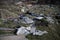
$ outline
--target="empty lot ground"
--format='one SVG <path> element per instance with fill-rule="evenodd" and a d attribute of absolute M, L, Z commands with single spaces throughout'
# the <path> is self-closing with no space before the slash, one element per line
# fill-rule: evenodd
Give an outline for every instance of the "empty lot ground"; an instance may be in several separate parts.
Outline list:
<path fill-rule="evenodd" d="M 18 35 L 20 36 L 13 35 L 9 35 L 11 36 L 0 36 L 0 40 L 29 40 L 27 39 L 26 39 L 24 35 Z"/>

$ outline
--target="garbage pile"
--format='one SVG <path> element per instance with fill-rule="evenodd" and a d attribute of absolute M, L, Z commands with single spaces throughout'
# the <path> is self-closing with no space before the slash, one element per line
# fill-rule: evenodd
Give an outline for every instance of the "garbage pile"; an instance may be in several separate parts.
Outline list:
<path fill-rule="evenodd" d="M 21 34 L 26 35 L 30 34 L 42 36 L 41 35 L 48 33 L 47 31 L 36 30 L 36 27 L 34 27 L 30 25 L 29 27 L 25 27 L 21 26 L 22 27 L 18 28 L 16 33 L 17 35 Z"/>
<path fill-rule="evenodd" d="M 14 13 L 12 13 L 8 11 L 8 13 L 15 16 L 10 17 L 10 14 L 8 18 L 6 18 L 7 20 L 3 19 L 3 22 L 6 23 L 7 21 L 12 21 L 12 22 L 15 22 L 13 24 L 15 23 L 15 26 L 16 24 L 21 25 L 21 27 L 19 27 L 17 30 L 18 30 L 17 35 L 19 35 L 19 34 L 25 34 L 26 35 L 32 33 L 33 35 L 43 35 L 44 33 L 47 33 L 47 31 L 40 31 L 40 30 L 36 30 L 36 28 L 37 26 L 47 26 L 48 28 L 49 24 L 55 24 L 57 22 L 58 25 L 60 23 L 60 18 L 59 18 L 60 17 L 60 14 L 56 14 L 56 15 L 54 15 L 54 17 L 51 15 L 54 14 L 57 9 L 57 7 L 54 8 L 53 6 L 51 7 L 49 5 L 32 5 L 32 4 L 26 4 L 22 2 L 17 3 L 16 5 L 18 5 L 19 7 L 15 7 L 15 9 L 14 9 L 14 5 L 13 8 L 10 8 L 15 10 L 17 8 L 19 9 L 20 8 L 20 10 L 17 10 L 18 14 L 16 12 L 17 16 L 15 15 L 15 11 L 14 11 Z M 21 24 L 30 25 L 33 24 L 32 28 L 31 26 L 27 26 L 26 27 Z M 4 12 L 6 12 L 5 10 Z M 20 12 L 22 12 L 20 13 Z M 55 19 L 57 19 L 55 20 Z M 42 33 L 40 34 L 40 33 Z M 10 9 L 9 10 L 10 10 Z M 13 10 L 12 10 L 13 11 Z M 56 12 L 57 13 L 57 12 Z M 19 14 L 20 14 L 20 15 Z M 33 32 L 32 32 L 33 31 Z"/>
<path fill-rule="evenodd" d="M 48 28 L 49 24 L 55 24 L 55 21 L 54 18 L 50 14 L 45 15 L 45 14 L 34 14 L 34 13 L 31 13 L 28 11 L 25 13 L 25 15 L 24 14 L 19 15 L 19 18 L 22 24 L 23 23 L 23 24 L 29 24 L 30 26 L 24 27 L 24 26 L 21 26 L 19 28 L 17 28 L 16 34 L 19 35 L 19 34 L 24 34 L 24 35 L 33 34 L 33 35 L 39 35 L 39 36 L 48 33 L 47 31 L 41 31 L 41 30 L 37 30 L 36 28 L 37 26 L 47 26 Z M 59 19 L 59 16 L 58 15 L 54 17 L 58 20 Z M 32 19 L 30 17 L 26 16 L 27 13 L 29 15 L 33 17 Z M 34 17 L 33 16 L 34 16 Z"/>
<path fill-rule="evenodd" d="M 32 19 L 28 17 L 27 17 L 22 14 L 22 17 L 20 14 L 20 19 L 22 19 L 26 21 L 28 20 L 29 21 L 33 23 L 34 20 L 38 20 L 47 19 L 45 20 L 51 23 L 53 23 L 51 21 L 55 22 L 54 21 L 54 19 L 50 16 L 46 16 L 43 14 L 37 14 L 26 12 L 28 13 L 24 13 L 30 15 L 33 17 L 34 15 L 34 18 Z"/>
<path fill-rule="evenodd" d="M 36 28 L 38 24 L 39 26 L 48 26 L 49 24 L 54 24 L 55 22 L 54 19 L 51 16 L 46 16 L 47 15 L 41 14 L 39 16 L 35 16 L 35 14 L 32 13 L 29 14 L 29 12 L 25 13 L 25 14 L 31 15 L 33 17 L 34 15 L 35 17 L 32 19 L 24 15 L 24 14 L 19 15 L 19 18 L 22 24 L 23 23 L 23 24 L 29 24 L 30 26 L 27 26 L 27 27 L 21 26 L 19 28 L 17 28 L 17 31 L 15 32 L 18 36 L 19 34 L 24 34 L 24 35 L 33 34 L 33 35 L 39 35 L 39 36 L 48 33 L 47 31 L 41 31 L 41 30 L 38 30 Z M 36 15 L 38 15 L 37 13 Z M 33 15 L 30 14 L 33 14 Z"/>
<path fill-rule="evenodd" d="M 36 14 L 38 13 L 33 13 L 28 11 L 26 12 L 23 14 L 23 13 L 17 16 L 19 17 L 15 18 L 10 18 L 7 20 L 3 19 L 2 19 L 5 24 L 8 20 L 12 20 L 14 23 L 21 25 L 18 23 L 20 23 L 28 25 L 29 23 L 30 26 L 24 27 L 26 26 L 20 25 L 22 26 L 16 29 L 18 31 L 14 32 L 18 35 L 21 34 L 27 35 L 32 33 L 34 35 L 40 35 L 38 36 L 48 33 L 47 31 L 43 31 L 39 30 L 36 29 L 37 26 L 47 26 L 48 28 L 49 24 L 55 24 L 57 22 L 58 25 L 60 22 L 60 14 L 59 13 L 54 15 L 53 17 L 51 14 L 46 14 L 48 15 L 41 13 Z M 24 12 L 26 10 L 24 9 L 20 10 Z M 28 16 L 27 16 L 25 15 L 30 15 Z M 57 21 L 55 21 L 56 18 Z M 31 16 L 32 17 L 28 17 L 30 16 Z M 30 25 L 32 24 L 33 26 Z"/>

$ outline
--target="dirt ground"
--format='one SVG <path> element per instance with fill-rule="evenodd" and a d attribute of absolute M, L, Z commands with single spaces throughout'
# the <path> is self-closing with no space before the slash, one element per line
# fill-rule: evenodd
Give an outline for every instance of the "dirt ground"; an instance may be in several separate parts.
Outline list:
<path fill-rule="evenodd" d="M 26 39 L 24 35 L 18 35 L 20 36 L 12 35 L 10 36 L 0 36 L 0 40 L 29 40 L 27 39 Z"/>

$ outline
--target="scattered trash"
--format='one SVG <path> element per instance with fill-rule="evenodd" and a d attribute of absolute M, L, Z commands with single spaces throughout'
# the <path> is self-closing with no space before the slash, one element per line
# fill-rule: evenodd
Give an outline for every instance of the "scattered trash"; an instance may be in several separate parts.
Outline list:
<path fill-rule="evenodd" d="M 40 14 L 39 16 L 44 17 L 44 14 Z"/>
<path fill-rule="evenodd" d="M 22 34 L 27 35 L 32 33 L 34 35 L 40 35 L 38 36 L 48 33 L 47 31 L 36 30 L 36 27 L 31 27 L 33 26 L 27 27 L 20 26 L 22 27 L 18 28 L 16 35 L 17 33 L 17 35 Z"/>
<path fill-rule="evenodd" d="M 21 12 L 26 13 L 28 10 L 26 7 L 22 7 Z"/>
<path fill-rule="evenodd" d="M 37 31 L 32 34 L 35 35 L 39 35 L 40 36 L 49 32 L 46 31 L 36 30 Z"/>
<path fill-rule="evenodd" d="M 50 23 L 54 24 L 55 21 L 51 18 L 53 17 L 46 17 L 46 20 Z"/>
<path fill-rule="evenodd" d="M 31 33 L 26 29 L 26 28 L 22 26 L 23 27 L 18 28 L 16 35 L 17 33 L 17 35 L 22 34 L 26 35 Z"/>
<path fill-rule="evenodd" d="M 20 5 L 24 3 L 20 1 L 20 2 L 15 3 L 16 5 Z"/>
<path fill-rule="evenodd" d="M 32 16 L 36 16 L 36 14 L 34 13 L 32 13 L 28 11 L 25 13 L 28 14 Z"/>
<path fill-rule="evenodd" d="M 33 20 L 28 17 L 23 17 L 22 19 L 24 23 L 29 24 L 35 22 Z"/>
<path fill-rule="evenodd" d="M 43 17 L 35 17 L 36 19 L 40 19 L 38 20 L 45 18 Z"/>
<path fill-rule="evenodd" d="M 46 21 L 45 17 L 36 17 L 32 19 L 35 21 L 35 26 L 48 26 L 48 21 Z"/>

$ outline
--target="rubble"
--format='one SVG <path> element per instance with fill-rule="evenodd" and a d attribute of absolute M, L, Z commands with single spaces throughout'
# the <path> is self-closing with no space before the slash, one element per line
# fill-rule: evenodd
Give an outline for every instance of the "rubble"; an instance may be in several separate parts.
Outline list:
<path fill-rule="evenodd" d="M 22 34 L 26 35 L 30 33 L 29 32 L 28 29 L 27 31 L 25 27 L 21 27 L 19 28 L 18 29 L 18 30 L 16 34 L 18 34 L 16 35 Z"/>
<path fill-rule="evenodd" d="M 33 20 L 28 17 L 24 17 L 22 18 L 23 22 L 24 23 L 29 24 L 35 22 Z"/>
<path fill-rule="evenodd" d="M 40 36 L 49 32 L 46 31 L 36 30 L 36 27 L 31 26 L 27 27 L 20 26 L 22 27 L 18 28 L 16 35 L 17 33 L 17 35 L 22 34 L 27 35 L 32 33 L 34 35 L 39 35 Z"/>

